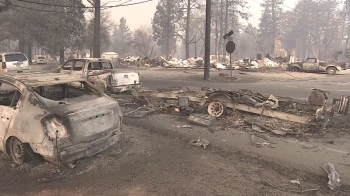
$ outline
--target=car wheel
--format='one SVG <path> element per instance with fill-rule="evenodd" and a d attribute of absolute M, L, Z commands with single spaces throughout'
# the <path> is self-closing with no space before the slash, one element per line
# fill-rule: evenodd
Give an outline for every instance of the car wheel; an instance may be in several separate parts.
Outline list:
<path fill-rule="evenodd" d="M 328 67 L 330 68 L 327 68 L 327 73 L 331 75 L 337 74 L 335 73 L 337 72 L 336 68 L 332 67 Z"/>
<path fill-rule="evenodd" d="M 301 70 L 297 67 L 294 67 L 290 70 L 293 72 L 299 72 Z"/>
<path fill-rule="evenodd" d="M 224 103 L 217 101 L 212 101 L 214 102 L 210 102 L 208 106 L 208 114 L 211 116 L 218 118 L 222 117 L 226 114 L 227 110 L 226 105 Z"/>
<path fill-rule="evenodd" d="M 8 153 L 12 159 L 14 163 L 19 164 L 21 164 L 28 161 L 32 159 L 34 155 L 34 153 L 29 145 L 30 144 L 23 143 L 18 139 L 14 137 L 13 137 L 11 138 L 10 138 L 8 146 Z"/>

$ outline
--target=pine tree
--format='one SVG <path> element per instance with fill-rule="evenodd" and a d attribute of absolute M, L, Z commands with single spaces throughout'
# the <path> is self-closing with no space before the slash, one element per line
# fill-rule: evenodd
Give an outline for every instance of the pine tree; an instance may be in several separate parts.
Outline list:
<path fill-rule="evenodd" d="M 182 19 L 183 13 L 178 7 L 181 1 L 178 0 L 160 0 L 156 8 L 156 11 L 152 22 L 153 34 L 154 39 L 157 43 L 157 44 L 163 48 L 163 55 L 170 55 L 172 49 L 176 47 L 176 36 L 178 20 L 179 21 Z"/>
<path fill-rule="evenodd" d="M 259 27 L 259 37 L 261 42 L 263 42 L 263 46 L 266 51 L 264 52 L 273 52 L 275 38 L 279 35 L 280 20 L 280 16 L 282 12 L 281 5 L 283 4 L 283 0 L 266 0 L 260 5 L 264 9 L 260 20 Z"/>
<path fill-rule="evenodd" d="M 114 29 L 113 34 L 113 47 L 114 49 L 120 56 L 125 57 L 130 51 L 130 43 L 132 40 L 132 34 L 130 30 L 130 29 L 126 23 L 126 20 L 123 16 L 120 20 L 118 27 Z"/>

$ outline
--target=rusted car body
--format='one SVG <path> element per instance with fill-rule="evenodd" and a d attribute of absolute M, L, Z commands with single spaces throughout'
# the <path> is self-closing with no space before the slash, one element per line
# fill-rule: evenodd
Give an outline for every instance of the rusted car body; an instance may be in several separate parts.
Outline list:
<path fill-rule="evenodd" d="M 109 60 L 96 58 L 85 58 L 81 59 L 73 59 L 69 60 L 61 67 L 54 71 L 56 72 L 68 74 L 86 79 L 92 83 L 96 86 L 101 90 L 105 92 L 112 93 L 117 93 L 126 91 L 137 90 L 141 89 L 141 84 L 139 80 L 139 74 L 135 72 L 125 73 L 118 73 L 114 66 Z"/>
<path fill-rule="evenodd" d="M 106 149 L 118 141 L 121 133 L 122 114 L 117 101 L 105 95 L 93 85 L 84 79 L 65 74 L 50 73 L 46 74 L 38 74 L 0 75 L 1 90 L 0 97 L 0 150 L 10 155 L 15 163 L 20 164 L 29 159 L 32 155 L 39 154 L 49 161 L 56 162 L 67 163 L 81 158 L 90 156 L 100 152 Z M 79 84 L 83 88 L 74 88 Z"/>
<path fill-rule="evenodd" d="M 316 58 L 309 58 L 302 62 L 298 62 L 289 64 L 288 65 L 287 69 L 291 71 L 297 72 L 301 71 L 306 72 L 325 72 L 332 75 L 337 74 L 335 73 L 341 70 L 343 70 L 346 68 L 336 63 L 328 63 L 320 61 Z"/>

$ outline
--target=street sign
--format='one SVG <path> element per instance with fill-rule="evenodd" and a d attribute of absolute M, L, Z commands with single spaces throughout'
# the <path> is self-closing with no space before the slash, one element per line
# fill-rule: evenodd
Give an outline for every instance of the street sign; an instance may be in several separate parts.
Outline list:
<path fill-rule="evenodd" d="M 233 41 L 229 41 L 226 45 L 226 51 L 230 54 L 232 54 L 235 50 L 235 43 Z"/>

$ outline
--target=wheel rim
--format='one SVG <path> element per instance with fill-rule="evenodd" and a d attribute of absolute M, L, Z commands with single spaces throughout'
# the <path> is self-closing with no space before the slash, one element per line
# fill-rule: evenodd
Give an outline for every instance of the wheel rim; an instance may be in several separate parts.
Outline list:
<path fill-rule="evenodd" d="M 335 72 L 335 70 L 333 69 L 329 69 L 328 73 L 330 74 L 334 74 Z"/>
<path fill-rule="evenodd" d="M 218 102 L 211 102 L 208 106 L 208 111 L 209 115 L 216 117 L 221 117 L 224 113 L 224 107 L 226 107 L 222 104 L 224 103 Z"/>
<path fill-rule="evenodd" d="M 14 162 L 18 163 L 19 164 L 23 162 L 24 158 L 24 148 L 22 142 L 21 143 L 18 139 L 14 138 L 12 144 L 12 155 Z"/>

